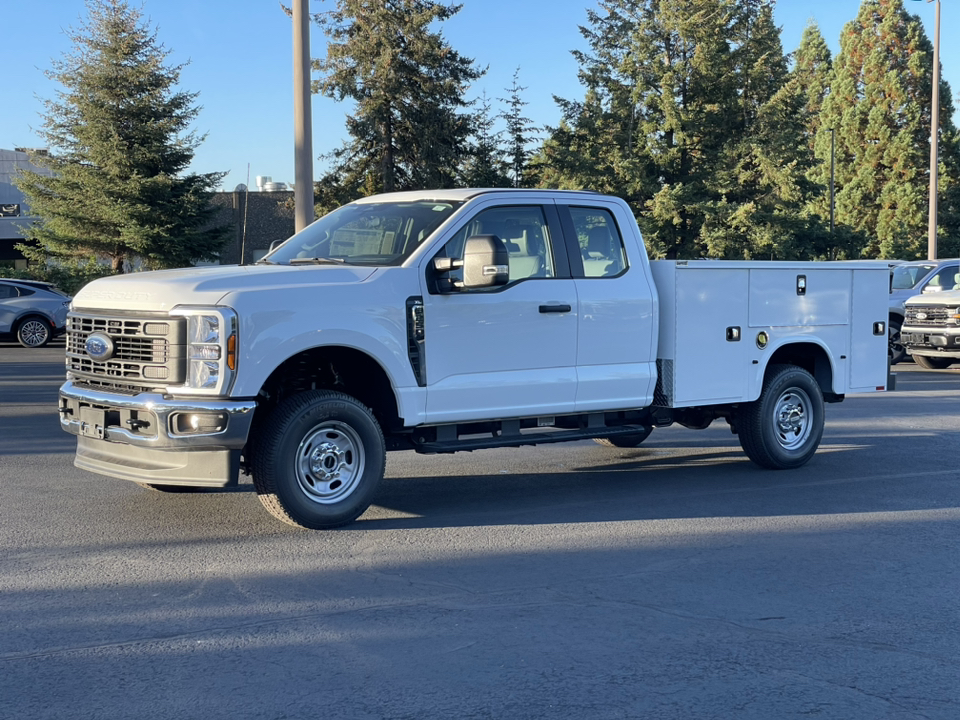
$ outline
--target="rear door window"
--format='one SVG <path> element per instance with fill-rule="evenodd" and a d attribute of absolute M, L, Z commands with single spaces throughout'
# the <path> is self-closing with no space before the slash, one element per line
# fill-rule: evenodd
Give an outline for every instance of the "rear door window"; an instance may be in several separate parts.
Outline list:
<path fill-rule="evenodd" d="M 626 256 L 620 231 L 610 211 L 604 208 L 580 207 L 570 207 L 569 211 L 577 240 L 583 265 L 583 276 L 589 278 L 612 277 L 622 274 L 627 267 Z"/>

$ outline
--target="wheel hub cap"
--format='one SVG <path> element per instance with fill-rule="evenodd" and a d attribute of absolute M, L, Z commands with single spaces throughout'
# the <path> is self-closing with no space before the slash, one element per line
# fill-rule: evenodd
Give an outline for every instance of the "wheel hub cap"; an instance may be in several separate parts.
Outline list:
<path fill-rule="evenodd" d="M 807 413 L 810 403 L 809 398 L 800 390 L 795 389 L 786 392 L 780 397 L 776 405 L 775 414 L 775 421 L 777 432 L 777 438 L 781 446 L 789 450 L 801 447 L 811 433 L 813 424 Z"/>
<path fill-rule="evenodd" d="M 307 498 L 316 503 L 329 504 L 341 501 L 352 493 L 358 485 L 364 470 L 364 452 L 362 443 L 356 431 L 348 425 L 335 421 L 327 421 L 316 426 L 305 435 L 299 446 L 296 461 L 296 473 L 299 486 Z"/>

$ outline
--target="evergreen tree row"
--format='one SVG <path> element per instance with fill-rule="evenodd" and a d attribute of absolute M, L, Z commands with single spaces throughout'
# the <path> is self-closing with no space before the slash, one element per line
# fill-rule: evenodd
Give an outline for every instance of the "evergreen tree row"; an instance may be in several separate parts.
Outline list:
<path fill-rule="evenodd" d="M 586 188 L 620 196 L 630 203 L 653 253 L 669 258 L 833 259 L 863 257 L 920 257 L 925 255 L 932 50 L 919 19 L 905 11 L 902 0 L 863 0 L 858 16 L 844 28 L 839 55 L 834 59 L 815 24 L 808 27 L 792 58 L 785 53 L 773 17 L 773 0 L 601 0 L 580 29 L 588 48 L 574 52 L 585 91 L 582 99 L 557 98 L 563 119 L 534 150 L 538 130 L 523 114 L 522 90 L 516 74 L 503 112 L 494 119 L 485 94 L 474 112 L 463 98 L 483 71 L 448 46 L 437 26 L 461 8 L 427 0 L 391 0 L 381 3 L 339 0 L 336 9 L 317 17 L 330 38 L 327 59 L 316 64 L 319 92 L 357 103 L 347 127 L 351 139 L 331 156 L 333 169 L 317 185 L 323 210 L 369 192 L 459 185 Z M 956 254 L 960 243 L 960 153 L 949 86 L 941 80 L 939 254 Z M 494 131 L 495 119 L 505 120 L 507 139 Z M 828 189 L 832 178 L 836 192 L 833 213 Z"/>
<path fill-rule="evenodd" d="M 580 29 L 587 47 L 575 51 L 583 98 L 556 98 L 562 117 L 557 127 L 538 129 L 526 115 L 518 68 L 496 114 L 487 95 L 469 101 L 470 86 L 486 71 L 448 45 L 439 27 L 462 7 L 432 0 L 336 0 L 333 9 L 314 16 L 330 40 L 323 60 L 315 61 L 315 92 L 353 104 L 346 142 L 328 156 L 330 168 L 317 184 L 317 208 L 323 212 L 362 195 L 399 190 L 464 186 L 592 189 L 622 197 L 631 205 L 653 254 L 669 258 L 812 259 L 925 256 L 933 49 L 918 18 L 905 11 L 903 0 L 863 0 L 858 15 L 845 26 L 835 59 L 816 26 L 810 24 L 792 57 L 784 51 L 773 17 L 773 0 L 599 0 Z M 186 173 L 200 139 L 187 131 L 197 113 L 196 94 L 177 89 L 181 67 L 166 65 L 168 53 L 127 0 L 88 0 L 89 23 L 70 33 L 75 48 L 48 73 L 65 88 L 49 102 L 42 132 L 51 152 L 36 159 L 50 174 L 24 173 L 19 182 L 40 222 L 31 225 L 24 253 L 41 265 L 50 257 L 82 264 L 94 258 L 108 258 L 115 273 L 135 262 L 151 267 L 175 267 L 216 256 L 224 231 L 212 224 L 209 197 L 223 175 Z M 960 254 L 960 146 L 950 88 L 941 79 L 939 131 L 939 256 Z M 833 209 L 827 188 L 836 188 Z"/>

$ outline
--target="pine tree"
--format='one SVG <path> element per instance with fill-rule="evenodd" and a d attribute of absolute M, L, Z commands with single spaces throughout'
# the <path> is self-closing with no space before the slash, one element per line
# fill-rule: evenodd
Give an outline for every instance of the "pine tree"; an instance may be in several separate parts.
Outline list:
<path fill-rule="evenodd" d="M 337 0 L 336 8 L 316 17 L 329 38 L 326 58 L 312 63 L 321 76 L 313 90 L 338 100 L 350 99 L 356 103 L 354 114 L 346 120 L 350 140 L 330 155 L 334 166 L 321 182 L 320 195 L 357 196 L 374 192 L 453 186 L 468 151 L 468 139 L 472 131 L 469 115 L 460 111 L 467 106 L 464 96 L 469 83 L 483 75 L 468 58 L 462 57 L 431 26 L 455 15 L 461 7 L 427 0 L 386 0 L 374 4 L 363 0 Z"/>
<path fill-rule="evenodd" d="M 474 113 L 472 142 L 469 154 L 465 160 L 461 173 L 461 181 L 464 186 L 479 188 L 511 187 L 512 183 L 508 175 L 509 166 L 505 158 L 505 153 L 501 146 L 502 133 L 494 131 L 495 121 L 491 114 L 491 103 L 484 91 L 479 102 L 479 109 Z"/>
<path fill-rule="evenodd" d="M 820 126 L 820 115 L 823 103 L 829 91 L 832 68 L 832 57 L 828 46 L 816 24 L 812 21 L 805 28 L 799 45 L 793 56 L 794 64 L 791 73 L 791 80 L 805 96 L 805 104 L 804 109 L 808 131 L 808 144 L 812 151 L 814 141 Z"/>
<path fill-rule="evenodd" d="M 706 243 L 709 256 L 731 258 L 814 259 L 826 251 L 829 238 L 821 219 L 807 212 L 808 203 L 820 195 L 820 188 L 806 176 L 816 160 L 805 137 L 807 93 L 796 78 L 789 75 L 778 28 L 774 25 L 771 4 L 763 0 L 744 0 L 734 17 L 730 31 L 732 73 L 736 83 L 739 106 L 738 118 L 732 126 L 732 135 L 723 148 L 713 186 L 721 196 L 718 201 L 708 204 L 701 236 Z"/>
<path fill-rule="evenodd" d="M 830 92 L 823 102 L 823 117 L 818 139 L 818 155 L 822 157 L 830 137 L 825 128 L 836 127 L 836 221 L 847 224 L 869 239 L 859 252 L 866 257 L 924 257 L 926 252 L 928 164 L 932 70 L 932 47 L 918 18 L 906 12 L 901 0 L 864 0 L 856 19 L 845 26 L 841 40 L 841 49 L 834 61 Z M 945 101 L 941 108 L 941 193 L 950 198 L 958 181 L 956 131 L 952 121 L 953 108 L 949 86 L 942 80 L 940 92 Z M 956 222 L 948 203 L 943 218 L 947 227 Z"/>
<path fill-rule="evenodd" d="M 811 257 L 822 244 L 823 227 L 806 210 L 807 202 L 819 189 L 805 177 L 814 159 L 804 136 L 804 96 L 798 87 L 788 87 L 788 68 L 769 0 L 642 0 L 601 0 L 598 11 L 588 11 L 589 26 L 581 29 L 590 51 L 576 53 L 586 94 L 584 102 L 559 101 L 565 119 L 545 143 L 537 164 L 545 164 L 542 183 L 593 187 L 622 196 L 631 203 L 649 246 L 667 257 Z"/>
<path fill-rule="evenodd" d="M 182 267 L 201 259 L 214 259 L 224 239 L 224 228 L 211 226 L 213 211 L 208 200 L 224 173 L 184 174 L 203 138 L 187 132 L 199 109 L 194 104 L 198 94 L 176 90 L 183 65 L 165 65 L 169 53 L 145 24 L 140 12 L 121 0 L 87 0 L 88 22 L 68 34 L 75 47 L 46 74 L 65 88 L 47 102 L 42 134 L 50 153 L 38 155 L 33 162 L 52 171 L 52 176 L 25 171 L 17 182 L 40 220 L 27 229 L 27 238 L 35 243 L 18 246 L 33 261 L 43 262 L 47 257 L 63 260 L 99 257 L 108 258 L 114 273 L 138 259 L 147 267 Z"/>
<path fill-rule="evenodd" d="M 532 152 L 529 146 L 536 138 L 539 128 L 533 125 L 531 120 L 523 115 L 523 109 L 528 103 L 522 99 L 521 93 L 528 88 L 519 86 L 519 66 L 514 73 L 511 87 L 505 89 L 510 96 L 500 99 L 508 108 L 499 115 L 505 122 L 508 141 L 512 177 L 514 187 L 531 187 L 526 171 Z"/>

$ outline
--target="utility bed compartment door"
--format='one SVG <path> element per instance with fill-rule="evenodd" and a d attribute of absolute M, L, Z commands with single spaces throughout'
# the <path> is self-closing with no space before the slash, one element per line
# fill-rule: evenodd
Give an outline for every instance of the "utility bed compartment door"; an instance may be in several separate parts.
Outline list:
<path fill-rule="evenodd" d="M 778 327 L 801 326 L 847 325 L 850 318 L 851 270 L 800 268 L 793 269 L 756 268 L 751 270 L 749 294 L 750 300 L 749 323 L 750 327 Z"/>
<path fill-rule="evenodd" d="M 656 261 L 651 264 L 660 298 L 659 352 L 658 357 L 659 379 L 656 404 L 675 407 L 740 401 L 746 393 L 750 363 L 747 335 L 749 271 L 745 268 L 721 268 L 705 263 L 700 267 L 683 266 L 678 269 L 672 261 Z"/>
<path fill-rule="evenodd" d="M 889 277 L 887 273 L 877 272 L 855 271 L 853 275 L 853 297 L 852 310 L 849 391 L 854 392 L 874 391 L 880 387 L 886 387 L 889 372 L 888 341 L 887 333 L 876 335 L 874 323 L 888 321 L 886 300 L 889 290 Z"/>

